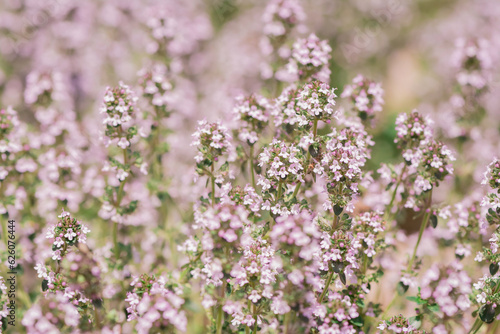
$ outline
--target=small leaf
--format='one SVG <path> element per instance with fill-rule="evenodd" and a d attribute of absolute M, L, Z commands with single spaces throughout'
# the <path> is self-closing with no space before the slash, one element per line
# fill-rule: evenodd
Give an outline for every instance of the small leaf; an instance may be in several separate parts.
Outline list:
<path fill-rule="evenodd" d="M 422 305 L 426 303 L 426 301 L 417 296 L 410 296 L 405 298 L 408 300 L 416 303 L 419 305 Z"/>
<path fill-rule="evenodd" d="M 408 286 L 401 282 L 399 282 L 396 288 L 397 291 L 399 295 L 402 295 L 406 293 L 409 287 L 410 286 Z"/>
<path fill-rule="evenodd" d="M 319 154 L 319 150 L 314 144 L 309 146 L 308 150 L 310 154 L 313 158 L 317 158 Z"/>
<path fill-rule="evenodd" d="M 432 304 L 434 305 L 429 305 L 427 306 L 429 310 L 435 313 L 439 312 L 440 310 L 440 308 L 438 304 Z"/>
<path fill-rule="evenodd" d="M 436 228 L 438 223 L 438 220 L 436 215 L 432 215 L 430 218 L 430 221 L 433 228 Z"/>
<path fill-rule="evenodd" d="M 493 276 L 498 272 L 499 268 L 499 264 L 497 263 L 491 263 L 489 267 L 490 274 Z"/>
<path fill-rule="evenodd" d="M 495 309 L 492 304 L 486 304 L 481 307 L 479 311 L 479 316 L 482 321 L 489 324 L 493 322 L 495 318 Z"/>
<path fill-rule="evenodd" d="M 364 326 L 364 322 L 362 317 L 358 316 L 359 317 L 350 320 L 350 323 L 355 326 L 359 327 L 363 327 Z"/>
<path fill-rule="evenodd" d="M 102 308 L 103 306 L 103 300 L 101 298 L 97 298 L 97 299 L 92 300 L 93 305 L 97 308 Z"/>
<path fill-rule="evenodd" d="M 409 318 L 408 320 L 410 325 L 416 329 L 419 329 L 421 327 L 422 321 L 422 316 L 420 315 L 418 316 L 414 316 Z"/>
<path fill-rule="evenodd" d="M 343 209 L 343 208 L 338 205 L 335 205 L 334 207 L 334 211 L 335 215 L 339 216 L 342 213 Z"/>
<path fill-rule="evenodd" d="M 332 270 L 336 273 L 338 274 L 342 272 L 344 268 L 344 264 L 341 262 L 333 262 L 332 265 Z"/>
<path fill-rule="evenodd" d="M 339 272 L 339 277 L 341 281 L 345 286 L 346 284 L 346 278 L 345 273 L 341 272 L 340 274 Z"/>

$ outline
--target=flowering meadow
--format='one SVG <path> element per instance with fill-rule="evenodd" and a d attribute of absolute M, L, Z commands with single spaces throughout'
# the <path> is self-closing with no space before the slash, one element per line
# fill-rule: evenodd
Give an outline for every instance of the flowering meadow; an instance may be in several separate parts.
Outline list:
<path fill-rule="evenodd" d="M 185 0 L 7 0 L 0 2 L 0 333 L 140 333 L 328 334 L 381 333 L 500 333 L 500 2 L 495 0 Z"/>

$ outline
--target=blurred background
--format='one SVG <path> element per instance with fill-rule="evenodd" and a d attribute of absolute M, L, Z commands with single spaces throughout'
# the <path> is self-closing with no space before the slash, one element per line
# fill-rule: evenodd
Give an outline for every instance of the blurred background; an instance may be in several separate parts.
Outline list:
<path fill-rule="evenodd" d="M 0 5 L 0 104 L 15 107 L 26 121 L 34 120 L 25 96 L 28 75 L 33 72 L 42 73 L 57 72 L 66 97 L 64 107 L 75 111 L 79 119 L 96 114 L 105 86 L 123 82 L 133 85 L 137 80 L 137 71 L 153 61 L 162 60 L 150 21 L 156 17 L 170 17 L 168 28 L 175 43 L 168 51 L 174 60 L 173 71 L 180 73 L 182 89 L 177 90 L 175 99 L 180 111 L 174 118 L 186 124 L 191 134 L 195 121 L 202 118 L 215 119 L 224 115 L 231 109 L 236 93 L 259 92 L 263 86 L 259 68 L 265 60 L 260 45 L 263 34 L 263 16 L 267 2 L 256 0 L 123 1 L 19 0 L 4 0 Z M 374 155 L 384 161 L 394 156 L 392 124 L 396 113 L 419 107 L 440 114 L 439 103 L 449 99 L 458 70 L 451 60 L 457 39 L 486 39 L 489 44 L 490 55 L 495 63 L 500 37 L 498 33 L 500 8 L 499 2 L 488 0 L 416 0 L 359 0 L 355 1 L 329 0 L 303 0 L 298 2 L 303 8 L 305 19 L 297 30 L 300 37 L 314 32 L 322 39 L 328 40 L 333 50 L 331 65 L 331 85 L 340 89 L 359 73 L 382 83 L 385 90 L 385 109 L 378 122 Z M 489 86 L 498 88 L 498 74 Z M 374 168 L 380 161 L 372 161 Z"/>
<path fill-rule="evenodd" d="M 177 204 L 177 219 L 189 223 L 191 206 L 199 193 L 192 184 L 194 149 L 189 145 L 198 120 L 230 119 L 236 95 L 258 92 L 268 97 L 276 97 L 267 74 L 270 61 L 265 42 L 266 12 L 269 2 L 261 0 L 187 0 L 183 1 L 123 0 L 1 0 L 0 5 L 0 107 L 12 106 L 24 121 L 41 131 L 59 131 L 75 120 L 87 151 L 86 162 L 99 161 L 104 155 L 90 148 L 100 146 L 98 133 L 101 122 L 99 111 L 106 86 L 116 86 L 120 80 L 134 88 L 138 86 L 140 70 L 155 63 L 165 64 L 174 86 L 168 96 L 168 103 L 173 111 L 166 123 L 172 131 L 168 138 L 170 149 L 163 166 L 170 178 L 170 194 Z M 367 169 L 377 171 L 381 162 L 390 163 L 401 159 L 394 143 L 394 122 L 396 115 L 416 108 L 434 118 L 436 131 L 461 157 L 455 167 L 461 179 L 443 186 L 435 196 L 437 201 L 447 198 L 451 203 L 470 190 L 473 182 L 479 182 L 484 168 L 494 155 L 499 155 L 500 85 L 499 65 L 500 49 L 500 0 L 298 0 L 303 12 L 285 44 L 291 47 L 294 39 L 314 33 L 321 39 L 327 39 L 332 49 L 330 85 L 338 88 L 338 94 L 358 73 L 383 84 L 385 102 L 384 111 L 378 115 L 372 132 L 375 143 Z M 43 120 L 35 114 L 45 96 L 50 96 L 57 117 L 48 116 Z M 93 221 L 97 212 L 83 209 L 83 218 Z M 414 223 L 403 228 L 409 233 L 415 230 Z M 91 247 L 100 243 L 97 238 L 88 242 Z M 77 143 L 81 138 L 75 136 L 68 144 Z M 27 287 L 39 284 L 26 279 Z M 55 216 L 47 210 L 42 216 Z M 107 227 L 92 227 L 104 232 Z M 176 245 L 170 240 L 173 254 Z M 53 120 L 57 126 L 47 126 Z"/>

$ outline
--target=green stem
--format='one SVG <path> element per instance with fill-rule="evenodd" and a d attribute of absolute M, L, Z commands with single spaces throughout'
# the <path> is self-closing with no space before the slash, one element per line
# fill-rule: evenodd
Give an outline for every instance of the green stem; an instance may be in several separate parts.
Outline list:
<path fill-rule="evenodd" d="M 256 188 L 255 178 L 254 171 L 254 147 L 253 143 L 250 147 L 250 158 L 249 156 L 250 166 L 251 176 L 252 186 L 255 190 Z"/>
<path fill-rule="evenodd" d="M 218 306 L 217 321 L 216 319 L 217 323 L 216 323 L 217 328 L 216 332 L 217 334 L 221 334 L 222 332 L 222 312 L 223 314 L 222 308 L 222 304 Z"/>
<path fill-rule="evenodd" d="M 416 257 L 417 250 L 422 237 L 423 233 L 427 227 L 430 216 L 431 210 L 429 204 L 428 206 L 422 222 L 418 237 L 417 242 L 414 248 L 413 254 L 409 262 L 407 270 L 411 270 L 414 261 Z M 429 203 L 430 204 L 432 193 L 432 189 L 429 195 Z"/>
<path fill-rule="evenodd" d="M 283 182 L 279 181 L 278 186 L 278 191 L 276 201 L 277 204 L 279 200 L 280 200 L 282 196 L 282 183 Z"/>
<path fill-rule="evenodd" d="M 4 217 L 0 217 L 1 218 L 2 232 L 2 238 L 5 244 L 5 247 L 8 252 L 8 240 L 7 233 L 8 235 L 7 219 L 4 219 Z M 3 197 L 3 186 L 2 188 L 3 183 L 1 181 L 0 184 L 0 198 Z"/>
<path fill-rule="evenodd" d="M 94 305 L 94 315 L 96 324 L 98 329 L 99 329 L 103 328 L 101 326 L 101 321 L 98 311 L 97 313 L 97 309 Z"/>
<path fill-rule="evenodd" d="M 223 317 L 223 313 L 222 306 L 223 300 L 225 296 L 226 284 L 226 282 L 224 281 L 221 287 L 221 299 L 219 302 L 217 317 L 216 324 L 216 332 L 217 334 L 221 334 L 222 333 L 222 329 L 224 322 Z"/>
<path fill-rule="evenodd" d="M 8 250 L 8 240 L 7 236 L 8 232 L 7 224 L 7 220 L 6 218 L 5 220 L 3 216 L 1 220 L 2 222 L 2 238 L 5 244 L 6 250 Z"/>
<path fill-rule="evenodd" d="M 395 302 L 397 298 L 397 294 L 395 294 L 392 299 L 391 301 L 381 316 L 380 319 L 383 320 L 386 316 L 389 310 L 391 309 Z"/>
<path fill-rule="evenodd" d="M 215 204 L 215 178 L 213 174 L 214 174 L 214 163 L 216 162 L 213 162 L 211 166 L 211 200 L 212 208 Z"/>
<path fill-rule="evenodd" d="M 113 237 L 114 251 L 117 261 L 120 253 L 118 241 L 118 222 L 114 222 L 113 227 Z"/>
<path fill-rule="evenodd" d="M 253 313 L 254 323 L 254 327 L 252 333 L 255 334 L 257 333 L 258 326 L 257 323 L 257 316 L 256 307 L 254 303 L 253 308 Z"/>
<path fill-rule="evenodd" d="M 476 334 L 482 326 L 483 325 L 483 321 L 478 317 L 477 317 L 471 329 L 468 333 L 471 334 Z"/>
<path fill-rule="evenodd" d="M 333 276 L 334 273 L 333 270 L 332 270 L 329 275 L 327 281 L 323 290 L 318 300 L 318 302 L 320 305 L 331 283 Z"/>
<path fill-rule="evenodd" d="M 334 218 L 333 219 L 331 231 L 330 235 L 333 236 L 334 233 L 336 229 L 337 225 L 337 219 L 338 219 L 337 215 L 334 214 Z"/>
<path fill-rule="evenodd" d="M 114 222 L 113 227 L 113 240 L 115 256 L 118 261 L 120 250 L 119 252 L 118 235 L 118 222 Z M 118 207 L 119 208 L 124 195 L 124 187 L 127 180 L 126 178 L 125 180 L 121 181 L 121 182 L 117 195 L 117 199 L 115 205 L 115 209 L 118 210 Z M 127 149 L 123 149 L 123 164 L 127 166 L 128 158 L 127 153 Z"/>
<path fill-rule="evenodd" d="M 292 199 L 296 197 L 297 196 L 301 186 L 301 182 L 299 181 L 296 186 L 292 195 L 290 199 Z"/>
<path fill-rule="evenodd" d="M 399 186 L 400 185 L 405 172 L 406 172 L 407 167 L 406 162 L 401 173 L 399 177 L 390 202 L 386 209 L 386 218 L 388 218 L 391 214 L 392 209 L 393 205 L 397 192 L 397 190 Z"/>
<path fill-rule="evenodd" d="M 300 181 L 296 186 L 292 195 L 290 199 L 292 199 L 296 197 L 297 196 L 300 189 L 302 183 Z M 306 163 L 304 168 L 304 172 L 307 173 L 307 170 L 309 166 L 311 156 L 309 150 L 308 150 L 307 154 Z M 318 121 L 316 118 L 313 123 L 313 139 L 315 139 L 317 135 L 317 129 Z"/>

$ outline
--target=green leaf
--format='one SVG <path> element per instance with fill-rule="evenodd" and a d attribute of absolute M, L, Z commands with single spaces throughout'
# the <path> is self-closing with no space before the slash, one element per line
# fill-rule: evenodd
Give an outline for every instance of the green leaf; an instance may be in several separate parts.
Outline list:
<path fill-rule="evenodd" d="M 435 313 L 439 312 L 440 310 L 440 308 L 438 304 L 431 304 L 433 305 L 428 305 L 427 308 L 431 311 Z"/>
<path fill-rule="evenodd" d="M 492 304 L 486 304 L 481 307 L 479 311 L 479 316 L 482 321 L 488 324 L 493 322 L 495 318 L 495 313 L 496 315 L 495 309 Z"/>
<path fill-rule="evenodd" d="M 408 300 L 416 303 L 419 305 L 422 305 L 426 303 L 426 301 L 417 296 L 410 296 L 405 298 Z"/>
<path fill-rule="evenodd" d="M 346 284 L 346 277 L 344 272 L 340 272 L 342 273 L 339 273 L 339 277 L 341 281 L 345 286 Z"/>
<path fill-rule="evenodd" d="M 430 218 L 431 226 L 434 228 L 436 228 L 438 223 L 438 220 L 436 215 L 432 215 Z"/>
<path fill-rule="evenodd" d="M 422 316 L 420 315 L 418 316 L 414 316 L 409 318 L 408 320 L 411 326 L 415 328 L 415 329 L 419 329 L 421 327 L 422 323 Z"/>
<path fill-rule="evenodd" d="M 490 274 L 493 276 L 498 272 L 499 268 L 499 264 L 497 263 L 491 263 L 489 267 Z"/>
<path fill-rule="evenodd" d="M 402 295 L 406 293 L 409 287 L 409 286 L 406 285 L 401 282 L 400 281 L 397 285 L 396 290 L 400 296 L 401 295 Z"/>
<path fill-rule="evenodd" d="M 45 280 L 42 281 L 41 288 L 42 286 L 42 291 L 47 291 L 48 289 L 48 280 L 43 279 Z"/>
<path fill-rule="evenodd" d="M 363 317 L 362 319 L 359 315 L 358 317 L 350 320 L 350 323 L 355 326 L 359 327 L 363 327 L 364 326 L 364 322 Z"/>

